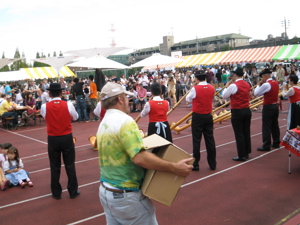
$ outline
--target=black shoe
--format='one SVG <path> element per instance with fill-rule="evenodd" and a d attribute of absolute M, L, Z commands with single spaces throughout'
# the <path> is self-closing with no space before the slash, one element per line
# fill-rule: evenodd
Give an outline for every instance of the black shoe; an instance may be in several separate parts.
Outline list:
<path fill-rule="evenodd" d="M 237 161 L 246 161 L 247 160 L 246 157 L 233 157 L 232 160 Z"/>
<path fill-rule="evenodd" d="M 216 163 L 212 164 L 209 165 L 211 170 L 215 170 L 216 168 L 216 164 L 218 163 L 214 162 Z"/>
<path fill-rule="evenodd" d="M 270 151 L 270 149 L 266 149 L 262 147 L 258 148 L 257 147 L 257 151 Z"/>
<path fill-rule="evenodd" d="M 192 169 L 192 171 L 199 171 L 199 165 L 194 165 Z"/>
<path fill-rule="evenodd" d="M 274 145 L 273 143 L 271 146 L 271 147 L 276 149 L 281 147 L 280 146 L 279 144 Z"/>
<path fill-rule="evenodd" d="M 52 198 L 57 199 L 57 200 L 61 199 L 61 196 L 56 196 L 52 194 Z"/>
<path fill-rule="evenodd" d="M 73 199 L 80 195 L 80 191 L 78 189 L 77 192 L 75 195 L 71 196 L 70 195 L 70 199 Z"/>
<path fill-rule="evenodd" d="M 245 155 L 247 156 L 244 158 L 249 159 L 249 155 Z"/>

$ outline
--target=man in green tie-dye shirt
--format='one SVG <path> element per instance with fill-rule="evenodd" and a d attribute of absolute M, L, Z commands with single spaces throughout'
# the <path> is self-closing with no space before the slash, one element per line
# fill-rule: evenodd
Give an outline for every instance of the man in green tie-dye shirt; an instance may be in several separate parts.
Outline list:
<path fill-rule="evenodd" d="M 182 160 L 176 163 L 166 161 L 159 158 L 155 155 L 146 151 L 137 125 L 133 119 L 128 115 L 130 110 L 127 95 L 132 95 L 132 93 L 127 91 L 120 85 L 115 83 L 109 82 L 102 88 L 100 97 L 102 100 L 102 107 L 107 110 L 97 132 L 97 143 L 99 155 L 99 161 L 101 174 L 100 179 L 101 184 L 99 190 L 100 201 L 104 209 L 108 225 L 117 224 L 139 224 L 148 225 L 158 224 L 156 219 L 155 208 L 149 198 L 143 195 L 140 190 L 144 178 L 145 170 L 144 168 L 171 172 L 179 176 L 186 176 L 190 174 L 192 166 L 187 164 L 194 159 L 191 158 Z"/>

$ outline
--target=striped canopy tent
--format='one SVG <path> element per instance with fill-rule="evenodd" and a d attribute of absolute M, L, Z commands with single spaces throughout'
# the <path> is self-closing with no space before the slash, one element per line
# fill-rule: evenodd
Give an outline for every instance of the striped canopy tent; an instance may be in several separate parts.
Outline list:
<path fill-rule="evenodd" d="M 177 64 L 176 66 L 177 68 L 188 67 L 196 66 L 201 65 L 214 65 L 219 63 L 224 57 L 228 52 L 216 52 L 212 53 L 199 54 L 195 55 L 187 56 L 186 57 L 184 61 Z"/>
<path fill-rule="evenodd" d="M 300 45 L 296 44 L 298 45 L 288 45 L 282 46 L 280 50 L 277 53 L 272 59 L 274 61 L 291 60 L 299 60 L 300 58 Z"/>
<path fill-rule="evenodd" d="M 150 66 L 146 66 L 142 68 L 142 71 L 150 70 L 154 70 L 158 68 L 161 69 L 169 70 L 175 67 L 176 67 L 177 64 L 181 62 L 176 62 L 174 63 L 170 63 L 155 65 Z M 182 56 L 177 58 L 182 59 L 183 59 L 183 60 L 188 56 Z"/>
<path fill-rule="evenodd" d="M 218 63 L 223 65 L 228 64 L 250 63 L 259 62 L 269 62 L 273 60 L 274 55 L 278 52 L 281 47 L 282 46 L 277 46 L 273 47 L 256 48 L 248 49 L 236 50 L 228 51 L 228 52 L 224 58 Z"/>
<path fill-rule="evenodd" d="M 52 78 L 56 78 L 58 77 L 58 73 L 56 71 L 53 67 L 36 67 L 34 68 L 26 68 L 20 69 L 20 71 L 25 73 L 29 79 L 35 79 Z M 74 77 L 75 75 L 67 66 L 63 66 L 65 67 L 62 67 L 59 73 L 61 76 L 68 77 Z"/>

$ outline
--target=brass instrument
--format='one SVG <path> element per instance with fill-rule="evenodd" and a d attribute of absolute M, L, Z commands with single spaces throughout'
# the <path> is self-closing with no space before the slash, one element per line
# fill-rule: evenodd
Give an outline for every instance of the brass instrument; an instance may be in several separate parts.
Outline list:
<path fill-rule="evenodd" d="M 96 136 L 90 136 L 88 139 L 93 147 L 93 150 L 98 150 L 97 145 L 97 143 Z"/>

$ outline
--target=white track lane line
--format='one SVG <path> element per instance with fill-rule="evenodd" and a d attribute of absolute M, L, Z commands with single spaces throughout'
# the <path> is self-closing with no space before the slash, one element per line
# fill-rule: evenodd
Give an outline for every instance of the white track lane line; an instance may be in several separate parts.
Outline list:
<path fill-rule="evenodd" d="M 185 184 L 180 187 L 182 188 L 188 186 L 201 181 L 209 178 L 223 173 L 236 168 L 263 157 L 267 155 L 277 151 L 281 149 L 279 148 L 263 154 L 254 158 L 248 160 L 244 162 L 242 162 L 234 166 L 230 167 L 218 172 L 212 174 L 199 179 L 193 181 Z M 83 222 L 85 222 L 92 219 L 105 215 L 105 213 L 100 213 L 102 214 L 99 214 L 89 217 L 86 218 L 72 223 L 67 224 L 69 225 L 72 225 L 79 224 Z"/>
<path fill-rule="evenodd" d="M 188 183 L 181 186 L 182 187 L 188 186 L 190 185 L 206 179 L 225 172 L 235 168 L 241 166 L 265 156 L 274 152 L 278 151 L 281 148 L 279 148 L 263 154 L 254 158 L 248 160 L 244 162 L 238 164 L 234 166 L 230 167 L 218 172 L 212 174 L 207 176 Z M 0 206 L 0 209 L 5 208 L 16 205 L 35 200 L 46 197 L 51 196 L 51 194 L 46 194 L 48 195 L 44 195 L 29 199 L 13 203 L 2 206 Z M 101 213 L 91 217 L 89 217 L 79 221 L 71 223 L 69 224 L 78 224 L 92 219 L 98 217 L 105 215 L 105 213 Z M 78 187 L 82 187 L 99 183 L 99 181 L 95 181 L 87 184 L 81 185 Z M 232 142 L 228 142 L 221 145 L 219 146 L 224 146 L 224 145 L 233 143 L 236 141 L 230 141 Z M 256 136 L 260 134 L 261 134 L 261 132 L 250 136 Z M 90 160 L 99 158 L 97 157 L 91 159 Z M 68 190 L 66 189 L 62 191 L 65 192 Z M 280 126 L 281 129 L 283 127 L 287 125 L 285 125 L 284 126 Z M 88 160 L 84 160 L 80 162 L 83 162 Z M 47 169 L 43 169 L 40 171 L 45 170 Z M 187 135 L 185 137 L 189 136 L 191 135 Z M 177 138 L 180 139 L 181 137 Z M 206 150 L 201 150 L 204 151 Z"/>

